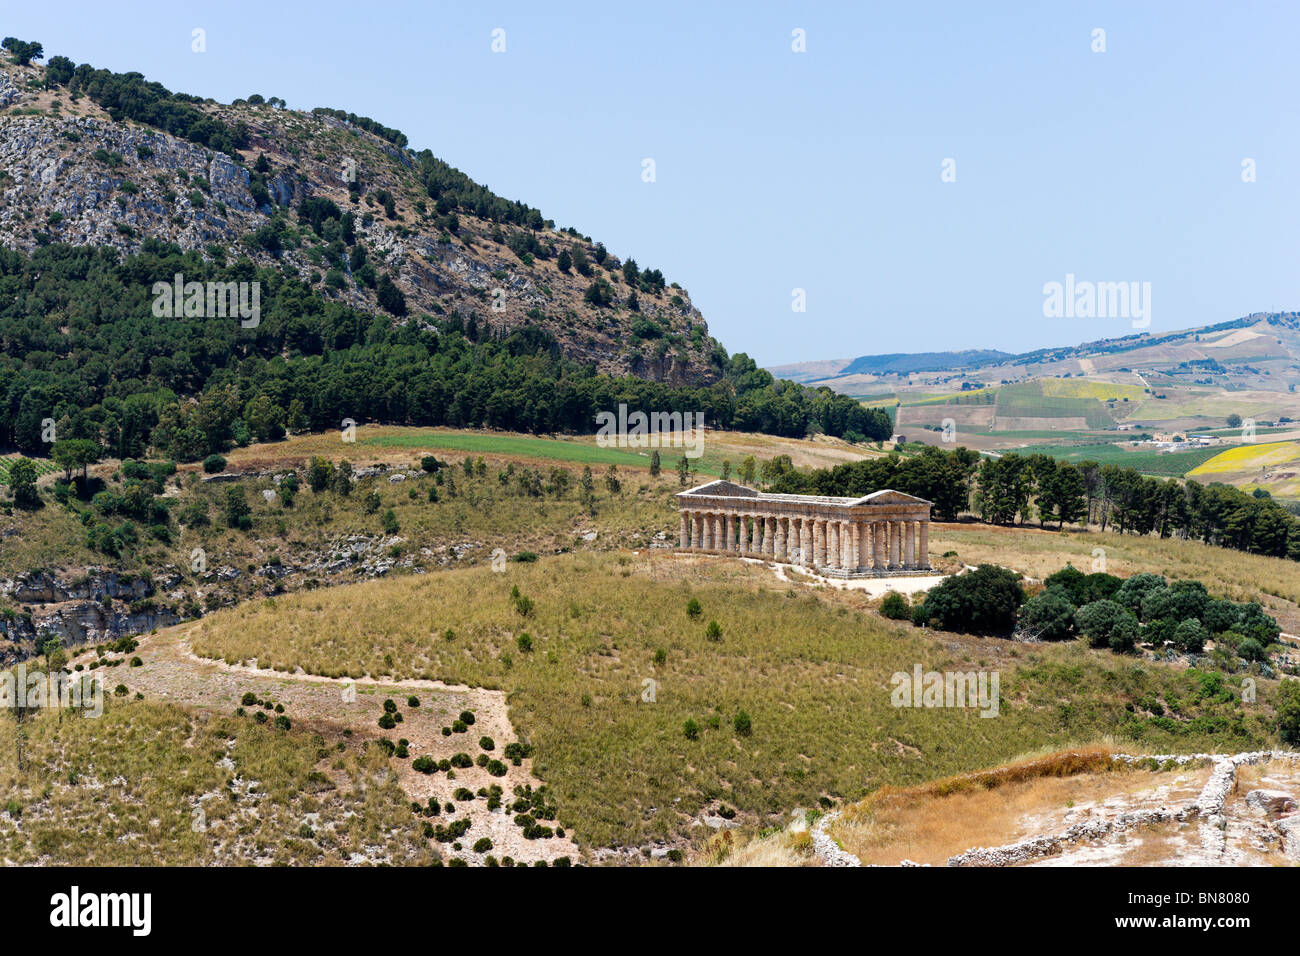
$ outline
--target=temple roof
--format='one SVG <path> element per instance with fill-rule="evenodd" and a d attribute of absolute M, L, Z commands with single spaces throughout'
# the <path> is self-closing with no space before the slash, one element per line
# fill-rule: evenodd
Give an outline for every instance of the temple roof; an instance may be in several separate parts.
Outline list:
<path fill-rule="evenodd" d="M 866 505 L 932 505 L 928 500 L 891 489 L 881 489 L 861 497 L 822 496 L 789 494 L 777 494 L 762 492 L 728 480 L 718 479 L 675 494 L 678 499 L 700 497 L 727 497 L 742 498 L 759 503 L 824 504 L 844 507 Z"/>

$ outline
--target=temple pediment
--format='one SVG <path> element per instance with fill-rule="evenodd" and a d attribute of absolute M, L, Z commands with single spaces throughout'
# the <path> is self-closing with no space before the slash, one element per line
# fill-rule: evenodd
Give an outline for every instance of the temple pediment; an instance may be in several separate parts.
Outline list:
<path fill-rule="evenodd" d="M 677 497 L 697 495 L 758 498 L 761 494 L 754 489 L 726 480 L 718 479 L 679 493 Z"/>
<path fill-rule="evenodd" d="M 933 504 L 925 499 L 890 489 L 882 489 L 852 501 L 851 505 L 888 504 L 917 505 L 928 505 Z"/>

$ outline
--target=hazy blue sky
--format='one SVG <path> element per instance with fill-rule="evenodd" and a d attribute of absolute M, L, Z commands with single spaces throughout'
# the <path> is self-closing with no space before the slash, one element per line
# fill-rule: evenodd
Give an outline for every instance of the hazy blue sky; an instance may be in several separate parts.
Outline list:
<path fill-rule="evenodd" d="M 519 198 L 688 288 L 722 343 L 765 364 L 881 352 L 986 347 L 1018 350 L 1132 333 L 1128 319 L 1043 318 L 1043 285 L 1072 273 L 1080 280 L 1151 282 L 1152 331 L 1212 323 L 1255 311 L 1300 308 L 1300 129 L 1296 55 L 1300 10 L 1296 3 L 704 3 L 698 2 L 322 3 L 174 2 L 7 4 L 2 30 L 80 62 L 143 73 L 171 88 L 226 100 L 255 92 L 284 97 L 291 107 L 333 106 L 372 116 L 510 198 Z M 206 30 L 206 53 L 191 52 L 191 30 Z M 793 288 L 806 289 L 807 312 L 791 311 Z M 505 29 L 506 53 L 491 52 L 491 31 Z M 941 162 L 955 159 L 957 182 L 941 182 Z M 1245 157 L 1257 163 L 1257 182 L 1241 181 Z M 791 51 L 794 29 L 806 30 L 806 53 Z M 657 182 L 642 182 L 642 159 L 656 163 Z M 1093 28 L 1105 29 L 1106 52 L 1093 53 Z"/>

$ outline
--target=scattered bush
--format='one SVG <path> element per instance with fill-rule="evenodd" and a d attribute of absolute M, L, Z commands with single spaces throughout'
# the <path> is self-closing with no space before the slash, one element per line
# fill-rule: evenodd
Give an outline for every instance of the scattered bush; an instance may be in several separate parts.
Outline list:
<path fill-rule="evenodd" d="M 894 620 L 905 620 L 910 618 L 912 610 L 907 597 L 899 592 L 889 591 L 882 600 L 879 610 L 884 617 Z"/>

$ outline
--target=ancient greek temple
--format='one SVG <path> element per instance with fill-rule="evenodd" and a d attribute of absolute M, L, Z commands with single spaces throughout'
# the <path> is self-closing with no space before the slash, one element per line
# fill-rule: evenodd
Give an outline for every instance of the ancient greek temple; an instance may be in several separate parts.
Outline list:
<path fill-rule="evenodd" d="M 679 546 L 685 550 L 736 554 L 807 566 L 834 577 L 864 577 L 929 569 L 928 538 L 931 502 L 893 490 L 881 490 L 859 498 L 764 493 L 727 480 L 716 480 L 676 494 L 680 515 Z"/>

